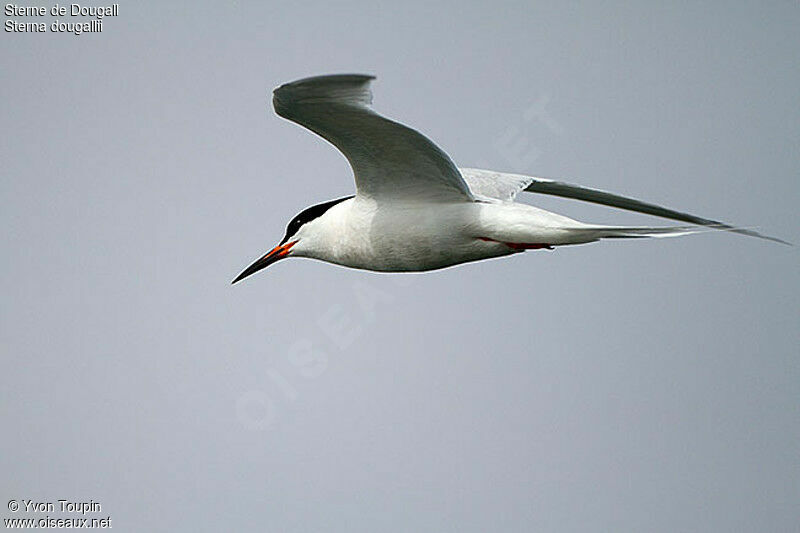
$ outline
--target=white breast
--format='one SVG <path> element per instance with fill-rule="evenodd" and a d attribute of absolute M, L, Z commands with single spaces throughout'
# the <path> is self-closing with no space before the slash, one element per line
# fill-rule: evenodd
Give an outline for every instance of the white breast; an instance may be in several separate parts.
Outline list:
<path fill-rule="evenodd" d="M 313 223 L 313 243 L 306 243 L 298 254 L 354 268 L 391 272 L 432 270 L 465 262 L 514 253 L 508 247 L 480 239 L 481 229 L 480 203 L 409 203 L 396 202 L 381 204 L 368 199 L 354 198 L 336 205 Z"/>

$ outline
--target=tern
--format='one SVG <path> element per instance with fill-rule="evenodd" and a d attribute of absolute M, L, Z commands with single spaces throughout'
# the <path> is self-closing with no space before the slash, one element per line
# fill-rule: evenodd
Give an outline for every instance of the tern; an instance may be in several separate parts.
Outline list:
<path fill-rule="evenodd" d="M 305 127 L 333 144 L 349 161 L 355 178 L 356 194 L 315 205 L 300 212 L 289 223 L 280 243 L 254 262 L 233 280 L 233 284 L 286 257 L 306 257 L 357 269 L 385 272 L 429 271 L 468 262 L 510 255 L 526 251 L 589 243 L 604 239 L 660 237 L 690 234 L 709 227 L 789 244 L 756 232 L 603 191 L 545 178 L 468 168 L 457 168 L 448 155 L 420 132 L 382 116 L 371 110 L 372 96 L 370 85 L 375 76 L 355 74 L 338 74 L 306 78 L 279 86 L 273 93 L 273 108 L 279 116 Z M 588 224 L 513 200 L 522 191 L 571 198 L 684 222 L 692 226 L 635 227 Z"/>

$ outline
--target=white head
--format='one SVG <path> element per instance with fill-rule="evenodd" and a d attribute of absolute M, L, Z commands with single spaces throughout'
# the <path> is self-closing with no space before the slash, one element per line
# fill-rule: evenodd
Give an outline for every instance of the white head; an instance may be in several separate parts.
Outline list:
<path fill-rule="evenodd" d="M 244 270 L 232 283 L 236 283 L 245 278 L 281 259 L 294 255 L 303 257 L 309 252 L 313 253 L 315 241 L 314 237 L 317 233 L 314 225 L 320 223 L 320 218 L 333 206 L 352 197 L 350 196 L 315 205 L 304 210 L 293 218 L 287 226 L 285 235 L 279 244 Z"/>

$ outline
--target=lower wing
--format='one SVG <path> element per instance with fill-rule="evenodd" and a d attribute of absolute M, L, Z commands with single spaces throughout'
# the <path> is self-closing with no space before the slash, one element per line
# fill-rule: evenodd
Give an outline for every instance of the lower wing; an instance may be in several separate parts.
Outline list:
<path fill-rule="evenodd" d="M 747 229 L 735 227 L 721 222 L 670 209 L 665 207 L 595 189 L 549 179 L 475 169 L 461 168 L 462 175 L 475 196 L 486 196 L 499 200 L 507 201 L 512 200 L 518 192 L 523 191 L 574 199 L 698 225 L 728 231 L 790 245 L 788 242 Z"/>

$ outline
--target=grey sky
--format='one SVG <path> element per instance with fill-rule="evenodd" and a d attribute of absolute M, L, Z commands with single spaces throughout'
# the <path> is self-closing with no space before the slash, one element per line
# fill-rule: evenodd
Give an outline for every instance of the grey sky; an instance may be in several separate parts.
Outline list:
<path fill-rule="evenodd" d="M 616 531 L 794 531 L 800 521 L 800 306 L 798 249 L 724 233 L 640 242 L 612 242 L 521 255 L 419 275 L 379 275 L 302 260 L 284 261 L 231 288 L 236 273 L 279 240 L 289 219 L 307 205 L 352 193 L 352 178 L 344 158 L 318 137 L 273 115 L 268 99 L 273 86 L 304 76 L 336 72 L 374 73 L 375 108 L 434 139 L 460 165 L 563 178 L 760 230 L 798 244 L 800 141 L 800 9 L 795 2 L 693 4 L 460 2 L 175 3 L 122 2 L 118 18 L 107 18 L 99 35 L 2 34 L 2 111 L 2 331 L 0 495 L 6 500 L 98 500 L 118 531 Z M 659 221 L 585 205 L 525 195 L 529 201 L 585 221 Z M 1 518 L 41 516 L 3 510 Z"/>

